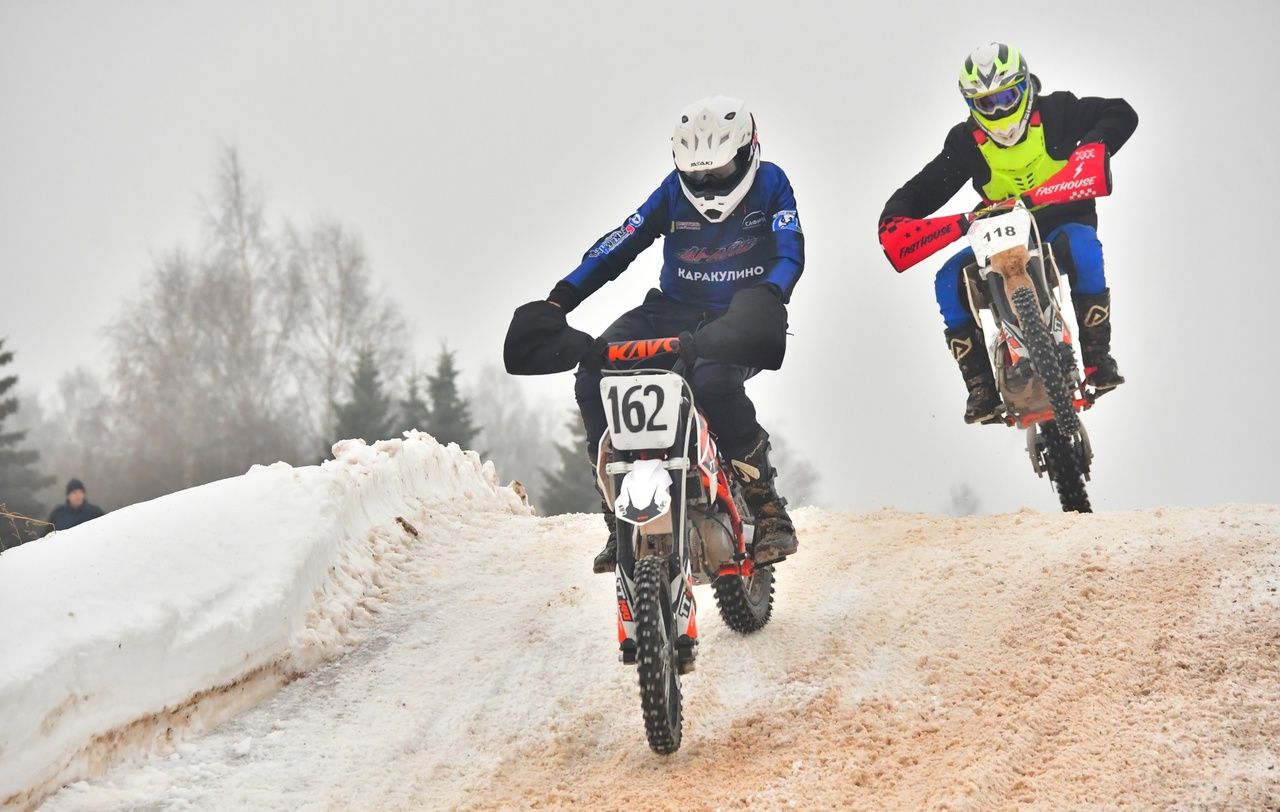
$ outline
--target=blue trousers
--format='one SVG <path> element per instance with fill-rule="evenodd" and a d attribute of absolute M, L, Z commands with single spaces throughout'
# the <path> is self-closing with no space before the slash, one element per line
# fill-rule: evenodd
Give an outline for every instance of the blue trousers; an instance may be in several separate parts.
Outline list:
<path fill-rule="evenodd" d="M 1061 272 L 1070 280 L 1072 292 L 1080 294 L 1101 294 L 1107 287 L 1104 270 L 1102 246 L 1093 227 L 1078 223 L 1067 223 L 1051 231 L 1045 239 L 1052 247 Z M 974 322 L 964 291 L 963 269 L 975 260 L 972 249 L 967 248 L 949 259 L 938 272 L 935 278 L 935 291 L 938 304 L 947 328 L 959 327 Z"/>
<path fill-rule="evenodd" d="M 760 430 L 754 405 L 745 392 L 745 382 L 758 370 L 700 359 L 686 377 L 721 449 L 729 458 L 740 457 L 748 451 Z M 693 331 L 714 316 L 701 307 L 671 299 L 655 289 L 649 292 L 642 305 L 622 315 L 600 337 L 609 342 L 675 336 L 684 331 Z M 593 463 L 607 423 L 600 388 L 601 372 L 581 367 L 576 374 L 575 394 L 588 436 L 589 450 Z M 677 360 L 669 357 L 648 362 L 644 366 L 668 367 Z"/>

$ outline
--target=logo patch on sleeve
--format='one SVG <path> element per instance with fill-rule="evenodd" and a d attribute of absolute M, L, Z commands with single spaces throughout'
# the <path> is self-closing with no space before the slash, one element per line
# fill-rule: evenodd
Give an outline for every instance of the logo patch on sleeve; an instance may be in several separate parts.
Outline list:
<path fill-rule="evenodd" d="M 587 255 L 593 258 L 597 258 L 609 254 L 625 241 L 629 237 L 644 223 L 644 216 L 637 212 L 628 217 L 622 227 L 605 236 Z"/>
<path fill-rule="evenodd" d="M 772 231 L 776 232 L 783 231 L 793 231 L 799 233 L 803 233 L 796 210 L 783 210 L 776 213 L 772 219 Z"/>

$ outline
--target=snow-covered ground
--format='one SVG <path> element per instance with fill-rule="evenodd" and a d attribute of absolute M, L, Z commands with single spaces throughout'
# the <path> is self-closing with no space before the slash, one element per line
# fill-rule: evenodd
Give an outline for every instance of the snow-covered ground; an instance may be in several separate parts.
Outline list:
<path fill-rule="evenodd" d="M 471 517 L 527 515 L 529 511 L 515 491 L 498 486 L 495 472 L 475 455 L 416 434 L 405 440 L 339 443 L 333 460 L 321 466 L 295 469 L 281 464 L 121 510 L 94 522 L 12 550 L 0 558 L 0 613 L 5 631 L 0 637 L 0 804 L 25 805 L 66 780 L 97 774 L 114 760 L 154 748 L 162 749 L 245 708 L 354 643 L 353 625 L 368 625 L 401 575 L 424 564 L 413 534 L 440 509 Z"/>
<path fill-rule="evenodd" d="M 644 742 L 634 671 L 616 662 L 611 579 L 588 572 L 603 529 L 598 516 L 532 518 L 496 488 L 490 509 L 447 499 L 413 514 L 418 536 L 397 541 L 396 577 L 385 584 L 378 614 L 352 625 L 360 643 L 202 737 L 174 735 L 170 746 L 55 794 L 48 810 L 201 809 L 822 808 L 901 809 L 1264 808 L 1280 806 L 1280 508 L 1269 506 L 1079 515 L 1021 513 L 959 520 L 886 512 L 859 516 L 799 510 L 802 554 L 780 566 L 775 618 L 761 633 L 745 638 L 723 628 L 704 589 L 699 670 L 686 678 L 685 746 L 672 758 L 653 755 Z"/>

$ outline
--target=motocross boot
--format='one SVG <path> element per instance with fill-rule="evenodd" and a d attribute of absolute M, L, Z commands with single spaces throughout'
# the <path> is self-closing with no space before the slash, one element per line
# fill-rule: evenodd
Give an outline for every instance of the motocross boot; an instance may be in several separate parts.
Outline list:
<path fill-rule="evenodd" d="M 609 531 L 608 537 L 604 547 L 596 556 L 593 563 L 593 572 L 597 574 L 610 573 L 614 572 L 616 567 L 617 543 L 616 517 L 610 505 L 604 503 L 604 519 Z"/>
<path fill-rule="evenodd" d="M 985 353 L 983 333 L 976 322 L 949 329 L 944 332 L 948 346 L 959 366 L 969 394 L 966 404 L 964 419 L 967 424 L 994 422 L 1001 411 L 1002 400 L 998 391 L 990 363 Z"/>
<path fill-rule="evenodd" d="M 1126 382 L 1110 352 L 1111 333 L 1110 292 L 1107 288 L 1099 294 L 1077 294 L 1073 292 L 1072 298 L 1079 326 L 1081 355 L 1087 374 L 1087 382 L 1093 385 L 1098 396 Z"/>
<path fill-rule="evenodd" d="M 741 492 L 747 507 L 752 512 L 755 528 L 752 555 L 757 566 L 779 561 L 796 552 L 799 547 L 794 525 L 785 508 L 787 501 L 778 495 L 775 488 L 776 471 L 769 461 L 769 435 L 762 428 L 751 444 L 747 453 L 730 461 L 741 484 Z"/>

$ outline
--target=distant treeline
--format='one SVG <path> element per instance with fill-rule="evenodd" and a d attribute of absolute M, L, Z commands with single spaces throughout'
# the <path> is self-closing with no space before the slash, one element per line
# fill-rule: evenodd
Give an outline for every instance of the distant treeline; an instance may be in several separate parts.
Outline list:
<path fill-rule="evenodd" d="M 252 465 L 279 461 L 308 465 L 326 458 L 335 440 L 357 437 L 373 442 L 416 428 L 494 459 L 502 476 L 523 481 L 534 504 L 546 513 L 598 510 L 580 419 L 558 408 L 529 403 L 520 382 L 493 365 L 481 369 L 470 390 L 463 386 L 456 356 L 445 347 L 427 365 L 414 358 L 402 309 L 378 289 L 360 240 L 349 226 L 327 218 L 299 226 L 287 220 L 270 223 L 260 185 L 248 177 L 237 152 L 228 148 L 220 158 L 198 245 L 172 248 L 146 270 L 139 294 L 122 303 L 107 329 L 108 354 L 103 363 L 69 370 L 59 381 L 56 397 L 18 402 L 14 378 L 0 376 L 0 503 L 13 511 L 42 518 L 62 495 L 56 483 L 73 476 L 84 480 L 95 502 L 111 509 L 244 472 Z M 787 460 L 783 467 L 793 503 L 810 498 L 816 476 L 802 460 Z M 0 538 L 8 546 L 27 533 L 0 520 Z M 0 344 L 0 365 L 13 357 Z"/>

